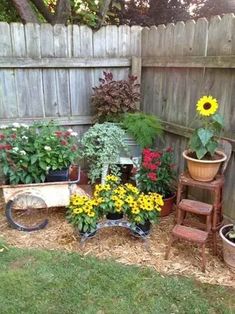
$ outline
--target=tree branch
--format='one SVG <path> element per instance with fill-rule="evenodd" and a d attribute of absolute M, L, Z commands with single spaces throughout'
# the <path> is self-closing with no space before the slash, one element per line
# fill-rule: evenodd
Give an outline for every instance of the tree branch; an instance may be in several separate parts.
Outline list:
<path fill-rule="evenodd" d="M 57 3 L 56 8 L 55 17 L 53 21 L 53 24 L 59 23 L 62 24 L 66 24 L 66 23 L 71 15 L 71 7 L 70 0 L 58 0 Z"/>
<path fill-rule="evenodd" d="M 43 0 L 30 0 L 35 6 L 37 9 L 43 16 L 47 22 L 52 23 L 53 23 L 54 19 L 54 15 L 50 12 L 48 8 L 45 4 Z"/>
<path fill-rule="evenodd" d="M 18 12 L 21 19 L 23 23 L 28 23 L 30 22 L 35 23 L 39 23 L 39 21 L 35 13 L 27 0 L 11 0 L 17 11 Z"/>

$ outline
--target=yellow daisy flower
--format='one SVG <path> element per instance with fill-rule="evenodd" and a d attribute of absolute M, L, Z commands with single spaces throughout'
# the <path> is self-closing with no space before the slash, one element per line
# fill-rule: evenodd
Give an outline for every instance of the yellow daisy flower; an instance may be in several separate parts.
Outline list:
<path fill-rule="evenodd" d="M 196 109 L 201 116 L 210 116 L 212 115 L 217 111 L 218 107 L 218 103 L 216 99 L 211 96 L 203 96 L 203 97 L 199 99 L 196 105 Z"/>

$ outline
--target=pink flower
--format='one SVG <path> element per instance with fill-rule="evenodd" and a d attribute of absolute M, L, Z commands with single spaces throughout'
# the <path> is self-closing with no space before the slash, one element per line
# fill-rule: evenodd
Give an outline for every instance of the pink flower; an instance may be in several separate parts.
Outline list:
<path fill-rule="evenodd" d="M 63 140 L 60 141 L 61 145 L 67 146 L 66 145 L 68 144 L 67 141 Z"/>

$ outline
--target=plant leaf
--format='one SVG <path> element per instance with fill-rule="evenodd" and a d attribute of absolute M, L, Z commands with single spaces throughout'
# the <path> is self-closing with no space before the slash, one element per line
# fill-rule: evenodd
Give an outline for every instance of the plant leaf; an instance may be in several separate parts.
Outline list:
<path fill-rule="evenodd" d="M 200 147 L 200 148 L 196 150 L 196 154 L 198 159 L 202 159 L 205 155 L 207 153 L 207 149 L 203 147 Z"/>
<path fill-rule="evenodd" d="M 212 116 L 212 120 L 216 122 L 222 127 L 224 126 L 224 120 L 222 116 L 218 113 Z"/>
<path fill-rule="evenodd" d="M 213 132 L 210 130 L 202 128 L 201 128 L 199 129 L 198 129 L 197 133 L 204 147 L 205 146 L 207 145 L 207 144 L 213 136 Z"/>

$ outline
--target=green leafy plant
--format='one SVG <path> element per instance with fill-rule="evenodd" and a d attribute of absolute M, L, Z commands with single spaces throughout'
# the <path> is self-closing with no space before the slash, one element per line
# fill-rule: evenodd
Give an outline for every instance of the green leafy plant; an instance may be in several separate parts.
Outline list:
<path fill-rule="evenodd" d="M 88 175 L 92 183 L 97 179 L 101 178 L 102 172 L 104 165 L 109 164 L 111 171 L 116 171 L 116 164 L 119 158 L 120 151 L 124 151 L 128 152 L 128 149 L 124 141 L 125 133 L 119 126 L 108 122 L 101 124 L 96 124 L 90 128 L 83 136 L 81 141 L 82 147 L 82 156 L 85 157 L 89 164 L 89 171 Z"/>
<path fill-rule="evenodd" d="M 188 144 L 192 154 L 194 154 L 197 159 L 213 159 L 213 155 L 214 155 L 219 143 L 219 137 L 224 126 L 223 117 L 217 112 L 218 106 L 217 100 L 210 96 L 204 96 L 198 100 L 196 107 L 198 120 L 202 125 L 202 127 L 196 128 L 193 133 Z"/>
<path fill-rule="evenodd" d="M 128 77 L 128 80 L 113 80 L 113 74 L 110 72 L 103 72 L 105 78 L 100 78 L 99 80 L 101 84 L 97 87 L 92 88 L 94 92 L 92 96 L 91 101 L 93 108 L 95 117 L 95 121 L 102 122 L 106 121 L 119 122 L 121 114 L 128 112 L 133 112 L 137 111 L 136 103 L 140 98 L 139 88 L 139 84 L 136 84 L 137 77 L 131 76 Z"/>
<path fill-rule="evenodd" d="M 70 203 L 67 209 L 67 215 L 66 217 L 69 223 L 70 223 L 82 233 L 90 232 L 94 232 L 96 229 L 97 224 L 99 216 L 98 215 L 96 208 L 96 202 L 88 197 L 89 196 L 83 196 L 75 194 L 70 197 Z"/>
<path fill-rule="evenodd" d="M 143 150 L 142 161 L 136 175 L 137 181 L 138 186 L 141 191 L 145 193 L 152 192 L 156 192 L 161 194 L 165 198 L 170 197 L 173 193 L 174 189 L 173 185 L 176 175 L 174 161 L 173 149 L 170 147 L 162 151 L 146 149 Z"/>
<path fill-rule="evenodd" d="M 23 124 L 15 123 L 10 127 L 2 126 L 0 132 L 0 161 L 5 175 L 9 180 L 10 184 L 27 183 L 25 184 L 44 182 L 44 181 L 49 170 L 60 170 L 67 167 L 71 164 L 78 158 L 79 154 L 77 142 L 77 133 L 70 129 L 67 130 L 59 127 L 52 122 L 47 123 L 36 123 L 30 126 Z"/>
<path fill-rule="evenodd" d="M 133 136 L 136 141 L 142 148 L 151 147 L 156 139 L 162 132 L 162 128 L 161 124 L 159 120 L 156 116 L 150 114 L 146 114 L 141 112 L 137 112 L 135 113 L 129 113 L 125 114 L 121 122 L 122 127 L 130 134 Z"/>

